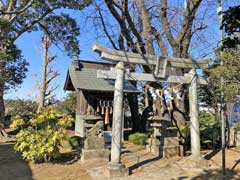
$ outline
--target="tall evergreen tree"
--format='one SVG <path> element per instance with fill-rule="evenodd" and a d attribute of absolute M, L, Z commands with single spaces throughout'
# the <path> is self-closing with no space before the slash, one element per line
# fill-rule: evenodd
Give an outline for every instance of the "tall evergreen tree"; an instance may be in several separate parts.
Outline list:
<path fill-rule="evenodd" d="M 69 1 L 61 0 L 36 0 L 7 0 L 5 1 L 0 1 L 0 120 L 1 126 L 0 130 L 2 131 L 3 127 L 4 111 L 4 99 L 3 101 L 4 89 L 6 88 L 7 82 L 12 82 L 8 80 L 13 78 L 8 78 L 9 71 L 7 71 L 7 67 L 12 67 L 8 65 L 13 63 L 13 62 L 21 58 L 22 62 L 26 62 L 22 60 L 21 51 L 15 46 L 15 41 L 25 33 L 39 30 L 43 30 L 48 33 L 53 42 L 61 41 L 66 50 L 72 55 L 72 53 L 79 54 L 78 43 L 77 39 L 73 36 L 78 35 L 78 31 L 76 25 L 75 21 L 68 16 L 63 14 L 59 15 L 54 14 L 53 12 L 58 9 L 62 8 L 69 9 L 80 10 L 87 6 L 91 3 L 91 0 L 67 0 Z M 16 71 L 21 72 L 26 72 L 26 66 L 21 66 L 22 70 L 17 68 Z M 21 79 L 26 75 L 23 73 L 19 75 L 20 79 L 16 83 L 21 83 Z M 73 27 L 74 33 L 68 30 L 68 26 L 76 27 L 75 30 Z M 71 22 L 70 24 L 66 24 L 66 22 Z"/>

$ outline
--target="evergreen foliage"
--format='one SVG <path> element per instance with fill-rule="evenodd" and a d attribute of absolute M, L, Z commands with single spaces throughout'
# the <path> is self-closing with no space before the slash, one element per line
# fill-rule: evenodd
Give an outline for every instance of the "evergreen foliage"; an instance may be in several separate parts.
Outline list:
<path fill-rule="evenodd" d="M 70 92 L 72 93 L 68 93 L 65 99 L 61 102 L 60 102 L 56 105 L 56 109 L 62 114 L 64 114 L 72 116 L 74 118 L 75 118 L 75 114 L 77 102 L 77 97 L 75 92 Z"/>
<path fill-rule="evenodd" d="M 37 109 L 37 103 L 35 101 L 19 99 L 13 100 L 15 99 L 10 99 L 5 101 L 6 111 L 6 115 L 10 115 L 12 119 L 16 119 L 21 118 L 25 120 L 26 121 L 30 120 L 36 113 Z"/>
<path fill-rule="evenodd" d="M 228 11 L 223 12 L 223 23 L 221 27 L 222 30 L 223 28 L 227 35 L 228 36 L 224 38 L 223 43 L 223 49 L 236 48 L 240 43 L 240 38 L 238 33 L 240 33 L 240 5 L 237 6 L 231 7 L 227 10 Z"/>
<path fill-rule="evenodd" d="M 225 65 L 221 66 L 217 66 L 209 70 L 209 76 L 211 84 L 216 90 L 214 96 L 218 95 L 219 97 L 220 93 L 220 77 L 222 76 L 224 80 L 223 90 L 224 94 L 225 102 L 235 102 L 237 97 L 238 96 L 235 96 L 240 94 L 240 53 L 239 51 L 231 50 L 230 50 L 223 52 L 219 57 L 219 59 L 223 61 Z"/>
<path fill-rule="evenodd" d="M 212 114 L 205 112 L 201 112 L 199 116 L 200 130 L 201 142 L 201 146 L 207 148 L 214 148 L 219 146 L 220 142 L 220 127 L 218 122 L 215 116 Z"/>

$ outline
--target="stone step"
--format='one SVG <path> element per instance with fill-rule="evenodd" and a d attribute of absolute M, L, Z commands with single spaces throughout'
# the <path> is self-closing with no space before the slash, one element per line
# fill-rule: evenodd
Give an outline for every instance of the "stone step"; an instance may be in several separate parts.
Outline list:
<path fill-rule="evenodd" d="M 163 141 L 164 142 L 164 146 L 175 146 L 179 145 L 179 138 L 177 137 L 165 137 Z"/>

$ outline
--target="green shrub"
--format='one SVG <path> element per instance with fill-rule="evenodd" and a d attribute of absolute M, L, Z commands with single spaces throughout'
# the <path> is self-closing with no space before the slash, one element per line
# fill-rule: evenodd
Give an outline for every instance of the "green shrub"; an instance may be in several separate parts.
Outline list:
<path fill-rule="evenodd" d="M 14 119 L 11 124 L 10 127 L 10 128 L 15 129 L 16 129 L 20 127 L 22 129 L 24 128 L 22 127 L 26 124 L 24 120 L 25 119 L 19 118 L 18 119 Z"/>
<path fill-rule="evenodd" d="M 69 144 L 73 150 L 78 150 L 81 145 L 80 141 L 81 143 L 81 140 L 79 136 L 71 136 L 73 137 L 69 137 L 68 140 Z"/>
<path fill-rule="evenodd" d="M 16 136 L 17 142 L 15 145 L 15 150 L 21 152 L 24 159 L 37 163 L 46 162 L 59 157 L 60 155 L 59 149 L 61 144 L 60 144 L 62 140 L 66 139 L 67 135 L 66 130 L 67 127 L 71 126 L 72 122 L 72 118 L 68 117 L 69 116 L 64 117 L 59 114 L 53 109 L 47 109 L 36 117 L 30 120 L 30 126 L 25 129 L 21 130 Z"/>
<path fill-rule="evenodd" d="M 136 134 L 131 134 L 129 137 L 129 141 L 134 144 L 141 145 L 145 145 L 146 144 L 147 136 L 146 134 L 140 133 L 134 133 Z"/>
<path fill-rule="evenodd" d="M 220 128 L 218 123 L 214 115 L 211 114 L 206 112 L 201 112 L 199 115 L 200 128 L 201 142 L 202 146 L 207 148 L 211 148 L 215 147 L 219 144 L 220 136 Z"/>

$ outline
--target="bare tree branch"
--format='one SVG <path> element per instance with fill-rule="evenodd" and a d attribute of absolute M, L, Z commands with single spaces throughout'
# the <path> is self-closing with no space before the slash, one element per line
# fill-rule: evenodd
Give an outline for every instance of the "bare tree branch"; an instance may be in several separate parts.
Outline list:
<path fill-rule="evenodd" d="M 15 6 L 13 1 L 11 1 L 11 5 L 10 3 L 7 11 L 1 10 L 0 11 L 0 15 L 11 14 L 17 14 L 13 17 L 15 20 L 15 16 L 17 16 L 17 15 L 22 13 L 26 11 L 26 9 L 27 9 L 32 5 L 33 1 L 34 0 L 29 0 L 31 1 L 27 1 L 25 5 L 22 7 L 21 7 L 18 9 L 10 10 L 14 8 L 14 6 Z M 16 4 L 16 1 L 15 2 Z"/>
<path fill-rule="evenodd" d="M 160 14 L 162 25 L 163 23 L 163 28 L 167 38 L 172 47 L 175 47 L 176 46 L 176 42 L 171 32 L 171 28 L 169 22 L 167 18 L 167 0 L 161 0 L 161 6 L 160 4 L 161 8 Z"/>
<path fill-rule="evenodd" d="M 164 56 L 168 56 L 168 53 L 167 48 L 162 38 L 162 37 L 158 31 L 153 27 L 152 28 L 153 36 L 154 36 L 158 43 L 158 45 L 160 49 L 161 55 Z"/>
<path fill-rule="evenodd" d="M 105 24 L 103 16 L 101 12 L 101 10 L 98 6 L 97 10 L 99 14 L 100 20 L 103 27 L 103 30 L 110 42 L 114 49 L 118 50 L 118 49 L 114 42 L 112 38 L 108 32 L 107 28 Z"/>
<path fill-rule="evenodd" d="M 44 83 L 49 84 L 50 84 L 52 80 L 54 80 L 58 75 L 59 77 L 60 73 L 56 71 L 51 75 L 53 76 L 49 77 L 49 79 Z"/>
<path fill-rule="evenodd" d="M 47 61 L 49 65 L 52 61 L 54 61 L 57 56 L 55 55 L 53 56 L 48 56 L 48 60 Z"/>
<path fill-rule="evenodd" d="M 155 53 L 153 45 L 152 34 L 151 25 L 149 17 L 149 14 L 147 10 L 146 9 L 146 8 L 144 0 L 140 0 L 137 2 L 139 2 L 138 4 L 140 13 L 142 17 L 143 29 L 143 33 L 145 41 L 147 46 L 147 50 L 148 54 L 150 54 L 154 55 Z"/>
<path fill-rule="evenodd" d="M 123 3 L 123 13 L 125 16 L 131 30 L 134 35 L 137 39 L 137 41 L 138 43 L 142 54 L 146 54 L 145 44 L 144 43 L 141 36 L 138 32 L 136 28 L 134 23 L 133 22 L 128 10 L 128 0 L 124 0 Z"/>
<path fill-rule="evenodd" d="M 15 6 L 17 2 L 16 0 L 9 0 L 7 4 L 8 4 L 7 11 L 7 12 L 13 10 L 13 9 Z"/>
<path fill-rule="evenodd" d="M 35 81 L 35 85 L 37 89 L 40 89 L 41 88 L 40 83 L 38 79 L 38 78 L 37 74 L 33 74 L 33 77 Z"/>
<path fill-rule="evenodd" d="M 196 12 L 202 0 L 189 0 L 191 1 L 187 1 L 187 6 L 184 11 L 184 18 L 180 33 L 179 34 L 176 41 L 179 42 L 183 41 L 183 40 L 186 36 L 188 32 L 188 29 L 192 29 L 191 28 L 193 24 L 193 22 L 195 18 Z"/>
<path fill-rule="evenodd" d="M 59 87 L 57 86 L 53 87 L 51 89 L 47 90 L 47 92 L 45 94 L 45 100 L 49 98 L 50 95 L 52 95 L 52 93 Z M 54 94 L 53 96 L 55 96 Z"/>
<path fill-rule="evenodd" d="M 130 35 L 128 28 L 127 28 L 125 23 L 117 11 L 114 7 L 113 5 L 113 1 L 111 0 L 105 0 L 106 3 L 108 8 L 117 21 L 121 28 L 122 32 L 123 35 L 126 40 L 127 43 L 129 47 L 130 47 L 134 50 L 133 51 L 137 52 L 137 49 Z"/>

